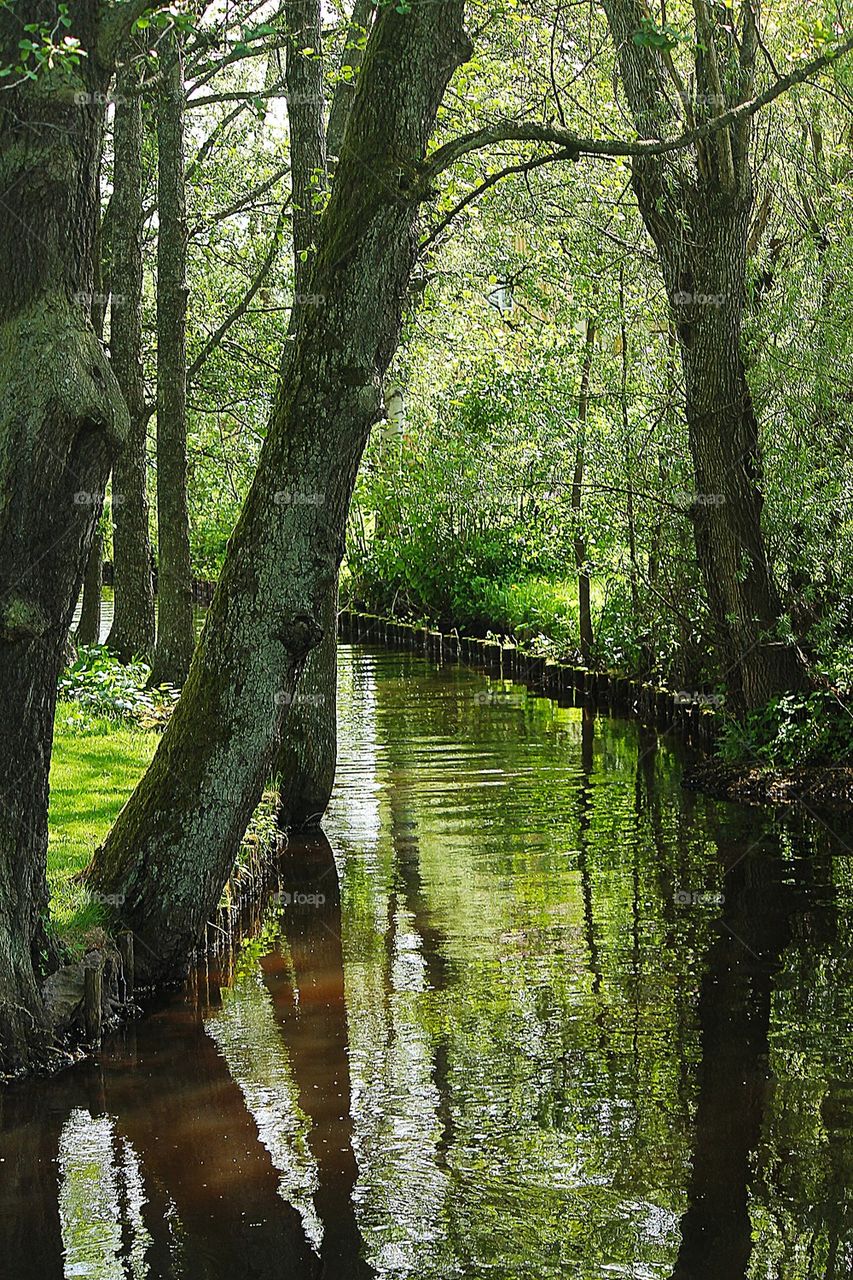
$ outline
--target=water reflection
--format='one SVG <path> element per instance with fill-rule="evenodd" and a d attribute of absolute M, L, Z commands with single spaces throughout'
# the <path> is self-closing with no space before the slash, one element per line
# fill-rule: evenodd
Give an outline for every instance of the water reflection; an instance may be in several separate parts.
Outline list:
<path fill-rule="evenodd" d="M 343 649 L 340 696 L 341 764 L 326 837 L 292 844 L 262 931 L 221 973 L 206 966 L 175 996 L 105 1046 L 96 1063 L 0 1093 L 0 1273 L 22 1280 L 77 1276 L 223 1280 L 349 1279 L 518 1280 L 637 1278 L 660 1280 L 839 1280 L 853 1269 L 853 1034 L 851 1030 L 853 874 L 848 832 L 739 809 L 681 791 L 677 755 L 647 730 L 603 720 L 499 684 L 483 699 L 484 678 L 456 668 L 435 672 L 413 657 Z"/>

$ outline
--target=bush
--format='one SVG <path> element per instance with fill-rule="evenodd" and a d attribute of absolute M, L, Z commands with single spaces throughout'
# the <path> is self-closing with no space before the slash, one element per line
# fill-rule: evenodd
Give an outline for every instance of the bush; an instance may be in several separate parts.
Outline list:
<path fill-rule="evenodd" d="M 762 708 L 749 714 L 743 723 L 731 721 L 724 726 L 718 753 L 724 759 L 739 762 L 752 757 L 765 764 L 783 768 L 849 763 L 853 758 L 853 713 L 835 690 L 825 689 L 807 695 L 791 693 L 772 700 Z"/>
<path fill-rule="evenodd" d="M 179 691 L 166 683 L 156 688 L 147 688 L 147 682 L 150 676 L 150 668 L 145 662 L 121 663 L 103 646 L 80 646 L 74 661 L 60 676 L 58 687 L 59 699 L 75 705 L 78 710 L 78 727 L 85 732 L 86 722 L 100 719 L 131 720 L 143 727 L 154 727 L 165 724 L 179 696 Z"/>

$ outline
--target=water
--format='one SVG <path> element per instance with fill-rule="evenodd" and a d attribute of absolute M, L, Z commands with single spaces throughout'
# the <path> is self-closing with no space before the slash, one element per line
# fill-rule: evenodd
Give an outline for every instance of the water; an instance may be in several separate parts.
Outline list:
<path fill-rule="evenodd" d="M 681 791 L 678 755 L 665 740 L 626 722 L 598 720 L 457 667 L 437 670 L 411 655 L 341 648 L 341 760 L 325 839 L 293 849 L 281 899 L 271 906 L 261 933 L 223 974 L 204 968 L 149 1016 L 111 1038 L 93 1063 L 0 1093 L 0 1277 L 209 1280 L 380 1277 L 384 1280 L 622 1280 L 818 1280 L 849 1276 L 853 1261 L 853 888 L 848 831 L 815 818 L 793 822 Z"/>

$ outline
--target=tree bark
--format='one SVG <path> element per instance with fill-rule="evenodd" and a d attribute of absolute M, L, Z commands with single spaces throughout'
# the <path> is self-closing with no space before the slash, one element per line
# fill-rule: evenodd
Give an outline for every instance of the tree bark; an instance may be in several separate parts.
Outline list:
<path fill-rule="evenodd" d="M 579 622 L 579 636 L 581 655 L 585 665 L 590 662 L 594 640 L 591 613 L 590 582 L 587 563 L 587 545 L 582 523 L 582 506 L 590 380 L 594 349 L 596 329 L 594 318 L 587 319 L 578 396 L 578 438 L 572 484 L 571 507 L 577 524 L 573 541 L 576 567 L 578 578 Z"/>
<path fill-rule="evenodd" d="M 347 123 L 363 58 L 363 52 L 376 7 L 375 0 L 355 0 L 345 42 L 339 76 L 330 108 L 326 137 L 326 148 L 329 156 L 335 158 L 340 155 Z"/>
<path fill-rule="evenodd" d="M 0 1074 L 39 1063 L 49 1048 L 39 981 L 52 960 L 45 926 L 48 900 L 46 877 L 48 781 L 57 683 L 72 615 L 90 552 L 113 456 L 127 430 L 127 418 L 116 381 L 92 326 L 95 248 L 99 213 L 98 179 L 104 98 L 111 72 L 97 48 L 99 8 L 89 0 L 71 8 L 69 30 L 89 53 L 76 67 L 55 66 L 0 93 L 0 125 L 5 197 L 0 203 L 0 664 L 0 717 L 4 726 L 0 766 Z M 22 23 L 41 20 L 41 7 L 27 3 L 0 9 L 0 64 L 15 66 Z"/>
<path fill-rule="evenodd" d="M 96 532 L 93 538 L 91 549 L 86 564 L 84 575 L 80 618 L 76 630 L 76 639 L 78 643 L 91 646 L 96 645 L 100 642 L 103 539 L 100 533 Z"/>
<path fill-rule="evenodd" d="M 112 489 L 114 617 L 107 644 L 123 662 L 138 656 L 149 660 L 154 650 L 155 624 L 147 486 L 147 429 L 149 417 L 146 407 L 142 357 L 143 114 L 137 65 L 130 60 L 117 72 L 114 129 L 114 175 L 111 224 L 111 362 L 130 414 L 130 430 L 126 442 L 114 465 Z"/>
<path fill-rule="evenodd" d="M 293 697 L 306 655 L 322 638 L 322 608 L 343 554 L 346 516 L 362 452 L 382 405 L 381 382 L 399 339 L 401 308 L 416 253 L 415 223 L 418 206 L 427 195 L 419 180 L 420 167 L 451 72 L 471 51 L 462 26 L 462 0 L 440 0 L 402 14 L 390 6 L 384 8 L 369 41 L 347 131 L 347 143 L 319 229 L 311 290 L 323 302 L 300 309 L 294 341 L 286 346 L 277 395 L 254 482 L 234 534 L 183 694 L 150 766 L 90 867 L 89 880 L 101 891 L 122 894 L 121 919 L 136 933 L 139 974 L 147 981 L 166 981 L 180 974 L 221 891 L 277 751 L 285 706 Z"/>
<path fill-rule="evenodd" d="M 277 820 L 280 828 L 304 830 L 319 825 L 330 800 L 336 773 L 337 739 L 336 695 L 337 689 L 337 583 L 336 579 L 323 600 L 320 622 L 324 634 L 318 646 L 309 653 L 292 703 L 286 717 L 276 764 L 279 786 Z"/>
<path fill-rule="evenodd" d="M 747 119 L 699 144 L 692 162 L 685 154 L 671 159 L 639 157 L 633 163 L 633 184 L 644 223 L 655 244 L 679 340 L 685 383 L 687 423 L 696 487 L 690 506 L 697 552 L 715 633 L 720 677 L 728 682 L 730 701 L 739 711 L 757 707 L 780 691 L 802 687 L 807 675 L 799 650 L 783 641 L 784 612 L 769 564 L 763 530 L 759 431 L 741 349 L 741 327 L 746 298 L 746 262 L 753 194 L 749 152 L 751 122 Z M 634 0 L 605 0 L 605 8 L 617 51 L 619 71 L 640 137 L 670 137 L 680 126 L 660 83 L 673 73 L 665 53 L 633 41 L 646 11 Z M 697 0 L 697 49 L 695 75 L 697 121 L 747 99 L 751 89 L 757 37 L 749 6 L 745 6 L 741 42 L 734 42 L 716 17 L 713 25 L 702 0 Z"/>
<path fill-rule="evenodd" d="M 162 43 L 163 79 L 157 101 L 158 172 L 157 327 L 157 495 L 158 517 L 158 625 L 151 684 L 166 682 L 181 686 L 186 678 L 195 644 L 187 489 L 186 412 L 186 318 L 187 296 L 186 273 L 187 231 L 185 201 L 183 64 L 178 34 L 172 32 Z"/>
<path fill-rule="evenodd" d="M 288 31 L 286 72 L 293 203 L 294 296 L 289 333 L 295 335 L 300 309 L 320 304 L 310 291 L 315 237 L 319 228 L 318 199 L 327 188 L 327 167 L 323 112 L 323 67 L 321 55 L 321 18 L 319 0 L 288 0 L 285 9 Z M 336 770 L 337 610 L 337 577 L 329 586 L 321 608 L 322 642 L 307 655 L 294 703 L 285 719 L 280 750 L 275 769 L 279 782 L 277 820 L 282 829 L 318 826 L 331 795 Z M 300 51 L 306 47 L 315 51 L 309 56 Z"/>

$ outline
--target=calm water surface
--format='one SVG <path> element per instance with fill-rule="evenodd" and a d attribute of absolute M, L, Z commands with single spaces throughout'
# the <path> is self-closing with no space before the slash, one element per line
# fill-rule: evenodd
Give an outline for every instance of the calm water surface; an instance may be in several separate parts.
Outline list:
<path fill-rule="evenodd" d="M 626 722 L 599 720 L 458 667 L 439 670 L 410 655 L 341 648 L 339 778 L 323 839 L 295 848 L 259 935 L 221 973 L 205 967 L 147 1018 L 108 1040 L 97 1058 L 56 1078 L 0 1091 L 0 1277 L 18 1280 L 89 1277 L 93 1280 L 287 1280 L 291 1277 L 451 1280 L 658 1280 L 839 1280 L 853 1269 L 853 889 L 850 831 L 812 818 L 793 823 L 680 790 L 679 761 L 666 740 Z"/>

